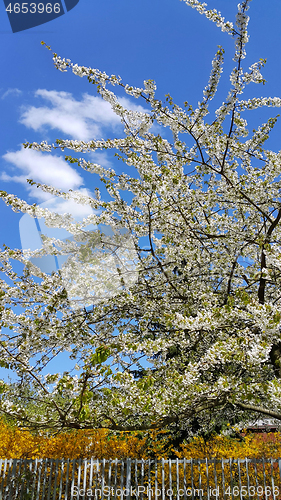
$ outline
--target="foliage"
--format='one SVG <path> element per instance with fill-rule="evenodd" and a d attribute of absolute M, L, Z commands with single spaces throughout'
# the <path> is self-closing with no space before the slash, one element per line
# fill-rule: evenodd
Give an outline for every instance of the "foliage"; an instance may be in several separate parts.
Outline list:
<path fill-rule="evenodd" d="M 235 67 L 230 75 L 231 88 L 226 99 L 216 111 L 214 117 L 207 121 L 208 107 L 216 93 L 222 71 L 224 51 L 220 46 L 213 60 L 209 82 L 196 109 L 186 102 L 183 108 L 175 104 L 169 95 L 164 103 L 156 97 L 156 84 L 148 79 L 140 89 L 126 84 L 119 78 L 91 68 L 80 66 L 53 54 L 54 65 L 61 71 L 71 70 L 75 75 L 86 78 L 109 103 L 124 125 L 125 137 L 87 142 L 71 140 L 57 140 L 55 144 L 24 144 L 28 148 L 47 153 L 69 150 L 84 157 L 65 156 L 65 160 L 96 175 L 104 185 L 103 196 L 98 189 L 93 197 L 73 191 L 64 193 L 46 185 L 37 185 L 46 192 L 90 206 L 95 212 L 79 224 L 69 216 L 55 214 L 2 192 L 1 197 L 14 210 L 45 218 L 46 225 L 65 228 L 73 235 L 73 241 L 63 242 L 46 238 L 43 250 L 25 255 L 20 251 L 6 248 L 1 252 L 2 268 L 5 278 L 1 282 L 1 365 L 15 370 L 19 381 L 11 385 L 1 383 L 1 412 L 14 418 L 19 425 L 41 429 L 79 429 L 108 428 L 116 431 L 155 429 L 169 427 L 186 431 L 192 435 L 212 432 L 223 421 L 247 420 L 254 415 L 263 414 L 281 420 L 281 334 L 280 287 L 281 153 L 265 149 L 265 143 L 278 118 L 270 118 L 250 134 L 244 116 L 251 110 L 267 106 L 281 107 L 281 99 L 277 97 L 242 99 L 242 93 L 249 83 L 265 83 L 261 72 L 265 60 L 252 64 L 248 70 L 242 68 L 248 36 L 247 32 L 249 0 L 239 3 L 235 27 L 215 10 L 207 10 L 206 5 L 196 0 L 185 0 L 187 5 L 195 8 L 235 39 Z M 103 225 L 112 226 L 114 235 L 111 245 L 134 250 L 134 266 L 126 271 L 121 263 L 111 281 L 102 256 L 108 241 Z M 27 257 L 49 254 L 70 255 L 61 272 L 49 275 L 34 266 Z M 121 174 L 84 159 L 87 153 L 107 149 L 115 151 L 118 158 L 123 160 L 125 172 Z M 43 370 L 49 361 L 65 350 L 69 351 L 77 370 L 43 376 Z M 110 88 L 114 86 L 144 103 L 143 112 L 125 109 Z M 14 259 L 25 267 L 21 274 L 16 274 L 10 262 Z M 99 232 L 85 230 L 89 224 L 99 225 Z M 101 281 L 93 288 L 97 274 Z"/>
<path fill-rule="evenodd" d="M 142 458 L 146 456 L 146 438 L 138 435 L 128 435 L 128 433 L 124 433 L 119 436 L 111 435 L 109 431 L 104 429 L 93 431 L 78 431 L 64 432 L 54 435 L 49 435 L 45 433 L 37 434 L 32 433 L 28 430 L 19 429 L 10 425 L 1 424 L 0 435 L 1 440 L 0 449 L 0 458 L 62 458 L 68 459 L 91 458 L 105 459 L 114 458 L 122 459 L 129 458 Z"/>
<path fill-rule="evenodd" d="M 196 458 L 200 459 L 211 458 L 228 458 L 230 457 L 234 459 L 247 457 L 250 458 L 279 458 L 281 453 L 281 438 L 280 433 L 268 433 L 254 434 L 248 433 L 241 439 L 237 439 L 222 435 L 216 436 L 206 441 L 200 436 L 195 438 L 190 442 L 185 444 L 181 444 L 180 451 L 175 451 L 177 458 Z"/>
<path fill-rule="evenodd" d="M 174 495 L 185 486 L 187 492 L 198 488 L 208 492 L 211 487 L 214 495 L 215 488 L 225 489 L 227 496 L 233 488 L 234 497 L 238 496 L 241 489 L 244 499 L 250 499 L 257 492 L 260 498 L 269 498 L 274 480 L 275 488 L 274 492 L 278 495 L 278 486 L 280 479 L 278 463 L 273 463 L 272 460 L 259 462 L 245 460 L 246 455 L 249 459 L 280 457 L 281 438 L 280 434 L 247 434 L 239 440 L 224 436 L 214 436 L 206 442 L 201 438 L 196 438 L 187 443 L 181 445 L 181 451 L 174 451 L 180 460 L 163 463 L 161 459 L 169 456 L 159 452 L 157 442 L 158 435 L 155 431 L 142 440 L 140 435 L 124 433 L 117 438 L 106 430 L 90 431 L 73 431 L 54 436 L 35 436 L 30 433 L 11 428 L 3 423 L 0 434 L 0 457 L 23 458 L 13 465 L 17 470 L 12 479 L 2 463 L 2 487 L 6 488 L 6 493 L 13 494 L 16 499 L 20 491 L 24 498 L 31 498 L 33 490 L 40 492 L 40 497 L 44 498 L 44 493 L 51 486 L 51 491 L 57 491 L 57 495 L 66 498 L 66 484 L 71 480 L 72 484 L 81 484 L 81 477 L 98 490 L 103 486 L 116 488 L 116 498 L 122 498 L 121 491 L 126 471 L 126 458 L 146 459 L 140 464 L 131 463 L 132 482 L 150 489 L 157 482 L 158 488 L 163 488 L 165 492 L 172 490 Z M 85 457 L 94 459 L 93 469 L 88 465 L 88 475 L 86 465 L 79 471 Z M 26 463 L 25 457 L 39 458 L 40 460 Z M 103 458 L 110 459 L 107 463 L 95 463 L 96 458 L 102 461 Z M 153 449 L 151 438 L 157 446 L 157 453 L 152 454 Z M 57 462 L 44 458 L 64 459 L 61 464 Z M 239 465 L 230 459 L 243 458 Z M 123 460 L 123 466 L 115 461 L 113 457 Z M 145 460 L 152 457 L 158 458 L 158 462 Z M 221 458 L 227 459 L 222 466 Z M 145 491 L 144 498 L 149 495 Z M 48 485 L 44 484 L 47 478 Z"/>
<path fill-rule="evenodd" d="M 203 460 L 200 470 L 202 480 L 201 484 L 204 489 L 208 488 L 208 485 L 215 489 L 217 483 L 224 484 L 226 489 L 236 487 L 236 491 L 240 491 L 241 485 L 255 485 L 252 495 L 255 495 L 257 485 L 264 485 L 264 477 L 270 478 L 273 477 L 276 485 L 280 483 L 279 467 L 277 463 L 271 465 L 271 463 L 255 463 L 251 462 L 245 467 L 240 468 L 233 462 L 231 466 L 227 463 L 222 470 L 221 463 L 209 465 L 208 472 L 210 478 L 209 483 L 207 479 L 206 466 L 204 463 L 205 458 L 211 459 L 248 458 L 265 459 L 279 458 L 281 451 L 281 438 L 280 433 L 271 433 L 251 434 L 246 433 L 243 438 L 237 439 L 230 438 L 229 436 L 215 436 L 207 441 L 200 437 L 194 438 L 190 443 L 181 445 L 181 450 L 175 452 L 177 457 L 190 459 L 195 457 Z M 199 470 L 195 468 L 194 479 L 197 483 L 199 480 Z M 191 480 L 188 473 L 187 481 Z M 261 486 L 258 491 L 263 492 Z M 181 471 L 181 476 L 183 479 L 183 471 Z M 217 480 L 214 479 L 216 474 Z M 231 480 L 231 476 L 235 478 Z"/>
<path fill-rule="evenodd" d="M 178 450 L 169 448 L 164 450 L 167 440 L 166 433 L 153 431 L 144 433 L 136 433 L 122 432 L 117 435 L 106 429 L 90 430 L 75 430 L 53 434 L 43 433 L 33 433 L 26 429 L 22 429 L 2 421 L 0 428 L 0 458 L 4 459 L 17 458 L 28 458 L 77 459 L 81 458 L 108 459 L 127 459 L 170 458 L 172 453 L 178 458 L 194 459 L 233 458 L 279 458 L 281 454 L 281 433 L 268 433 L 255 434 L 247 433 L 239 438 L 224 435 L 214 436 L 207 440 L 197 437 L 180 445 Z"/>

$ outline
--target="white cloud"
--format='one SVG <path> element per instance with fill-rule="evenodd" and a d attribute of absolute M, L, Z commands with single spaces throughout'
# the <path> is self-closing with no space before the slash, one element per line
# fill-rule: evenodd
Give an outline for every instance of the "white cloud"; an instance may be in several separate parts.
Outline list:
<path fill-rule="evenodd" d="M 53 197 L 53 195 L 47 192 L 43 191 L 35 186 L 31 186 L 26 183 L 26 177 L 24 177 L 24 182 L 22 183 L 26 184 L 26 188 L 28 191 L 29 195 L 31 198 L 36 200 L 36 202 L 42 203 L 51 200 Z"/>
<path fill-rule="evenodd" d="M 35 96 L 44 99 L 49 104 L 44 106 L 29 106 L 25 108 L 19 121 L 26 126 L 35 130 L 41 130 L 44 126 L 59 130 L 65 134 L 71 139 L 82 140 L 89 140 L 101 137 L 104 128 L 109 127 L 114 129 L 121 125 L 120 118 L 113 112 L 109 103 L 105 101 L 99 96 L 95 97 L 85 93 L 80 101 L 74 99 L 71 93 L 54 91 L 49 91 L 45 89 L 40 89 L 35 92 Z M 132 102 L 128 98 L 124 97 L 119 99 L 120 103 L 128 109 L 144 112 L 145 111 L 143 107 Z"/>
<path fill-rule="evenodd" d="M 53 197 L 46 202 L 41 204 L 40 207 L 44 208 L 48 208 L 50 211 L 61 214 L 67 213 L 72 215 L 77 221 L 80 220 L 95 212 L 89 205 L 84 205 L 78 204 L 72 200 L 66 200 L 62 198 L 58 197 Z M 79 192 L 84 195 L 90 196 L 92 194 L 85 188 L 80 188 Z"/>
<path fill-rule="evenodd" d="M 39 130 L 45 126 L 62 131 L 65 134 L 70 138 L 80 140 L 90 140 L 101 135 L 102 127 L 107 126 L 116 127 L 120 122 L 120 118 L 114 114 L 109 103 L 104 101 L 99 97 L 90 96 L 89 94 L 84 94 L 82 100 L 78 101 L 73 98 L 72 94 L 64 92 L 50 91 L 42 89 L 36 91 L 35 95 L 46 100 L 51 106 L 44 106 L 40 107 L 30 106 L 24 111 L 21 117 L 20 122 L 26 126 L 35 130 Z"/>
<path fill-rule="evenodd" d="M 112 162 L 108 157 L 105 150 L 101 152 L 97 151 L 95 152 L 90 153 L 90 157 L 89 159 L 92 163 L 96 163 L 100 165 L 104 168 L 112 168 L 114 167 Z"/>
<path fill-rule="evenodd" d="M 22 149 L 15 152 L 9 152 L 2 156 L 6 161 L 12 165 L 12 170 L 19 169 L 22 173 L 19 175 L 12 175 L 6 172 L 1 173 L 0 179 L 4 181 L 12 181 L 21 183 L 27 188 L 30 196 L 43 204 L 41 205 L 50 209 L 51 211 L 59 213 L 70 213 L 78 220 L 82 219 L 94 212 L 88 205 L 80 205 L 71 200 L 65 200 L 43 191 L 35 186 L 31 186 L 25 181 L 28 178 L 40 183 L 49 185 L 66 192 L 70 189 L 77 190 L 83 194 L 91 196 L 90 191 L 85 188 L 81 187 L 84 182 L 82 177 L 61 157 L 56 156 L 28 149 Z"/>
<path fill-rule="evenodd" d="M 10 88 L 2 94 L 1 99 L 5 99 L 7 96 L 11 94 L 15 95 L 19 95 L 23 92 L 22 91 L 16 88 Z"/>
<path fill-rule="evenodd" d="M 19 175 L 12 175 L 2 172 L 1 179 L 5 181 L 13 181 L 23 183 L 27 186 L 26 181 L 27 178 L 31 179 L 37 182 L 53 186 L 64 191 L 68 191 L 70 189 L 78 189 L 83 183 L 83 178 L 61 157 L 56 156 L 28 149 L 21 148 L 19 151 L 6 153 L 3 158 L 14 167 L 18 168 L 22 173 Z M 40 190 L 32 188 L 32 194 L 41 200 L 47 199 L 44 193 L 39 195 Z"/>
<path fill-rule="evenodd" d="M 85 93 L 80 101 L 75 99 L 71 93 L 54 91 L 49 91 L 45 89 L 40 89 L 35 92 L 35 96 L 44 100 L 46 104 L 38 107 L 31 105 L 24 108 L 20 120 L 25 126 L 37 130 L 43 129 L 46 136 L 46 129 L 57 129 L 70 138 L 81 140 L 88 140 L 101 137 L 105 127 L 113 129 L 120 127 L 120 132 L 123 127 L 118 116 L 113 112 L 109 103 L 105 101 L 99 96 L 95 97 Z M 64 191 L 73 190 L 80 190 L 84 183 L 82 176 L 61 157 L 23 148 L 15 152 L 7 152 L 3 157 L 11 166 L 0 174 L 0 180 L 18 182 L 24 185 L 28 191 L 30 196 L 40 203 L 50 201 L 52 195 L 26 183 L 28 177 L 36 182 L 49 185 Z M 91 152 L 89 160 L 101 164 L 104 168 L 112 167 L 111 158 L 104 152 Z M 143 107 L 126 97 L 122 97 L 118 100 L 124 108 L 145 112 Z M 11 93 L 20 93 L 19 89 L 9 89 L 4 95 Z M 78 214 L 82 209 L 76 206 L 75 213 Z M 65 209 L 65 212 L 72 213 L 72 210 Z"/>
<path fill-rule="evenodd" d="M 149 111 L 149 110 L 144 108 L 139 104 L 136 103 L 135 98 L 134 101 L 133 101 L 126 97 L 120 97 L 122 98 L 118 98 L 118 100 L 123 107 L 129 110 L 136 111 L 144 113 L 148 113 Z"/>

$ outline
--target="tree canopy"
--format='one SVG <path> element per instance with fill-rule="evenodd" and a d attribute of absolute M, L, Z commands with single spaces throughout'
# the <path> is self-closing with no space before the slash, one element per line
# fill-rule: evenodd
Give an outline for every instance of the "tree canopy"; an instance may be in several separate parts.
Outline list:
<path fill-rule="evenodd" d="M 50 154 L 53 150 L 72 151 L 74 156 L 67 155 L 65 160 L 99 176 L 107 193 L 107 198 L 97 189 L 94 197 L 76 192 L 61 192 L 47 185 L 37 185 L 46 192 L 90 206 L 95 212 L 78 224 L 70 216 L 55 214 L 1 191 L 1 197 L 13 210 L 44 218 L 47 225 L 65 228 L 74 236 L 71 241 L 61 242 L 47 237 L 42 249 L 29 255 L 19 250 L 3 249 L 1 255 L 3 278 L 1 282 L 1 366 L 12 368 L 18 375 L 17 381 L 1 385 L 1 412 L 16 419 L 20 425 L 41 428 L 109 428 L 113 430 L 139 430 L 174 426 L 194 433 L 215 428 L 225 422 L 246 421 L 262 414 L 281 420 L 281 257 L 280 248 L 281 226 L 281 152 L 266 150 L 265 143 L 278 118 L 274 116 L 251 132 L 247 130 L 246 112 L 261 107 L 281 107 L 281 98 L 262 97 L 243 100 L 243 91 L 248 84 L 265 82 L 261 72 L 266 60 L 259 60 L 247 69 L 243 68 L 246 53 L 249 0 L 239 3 L 235 24 L 227 21 L 215 10 L 208 10 L 205 4 L 196 0 L 185 0 L 186 4 L 205 16 L 235 40 L 234 56 L 235 66 L 230 75 L 230 89 L 226 99 L 209 119 L 209 104 L 217 92 L 223 64 L 224 50 L 219 46 L 213 60 L 210 78 L 196 109 L 186 102 L 180 108 L 168 94 L 162 101 L 157 97 L 155 81 L 147 80 L 140 89 L 123 83 L 120 77 L 75 64 L 53 53 L 54 67 L 63 72 L 71 71 L 96 86 L 98 94 L 109 103 L 124 125 L 124 135 L 120 138 L 89 141 L 57 140 L 55 144 L 26 143 L 25 147 Z M 50 275 L 33 265 L 29 257 L 51 253 L 69 256 L 63 269 Z M 122 174 L 87 160 L 86 153 L 111 149 L 125 163 Z M 43 370 L 61 351 L 68 351 L 77 371 L 43 375 Z M 127 268 L 121 264 L 108 271 L 108 262 L 102 262 L 109 245 L 123 249 L 130 264 Z M 142 102 L 144 111 L 126 110 L 119 99 L 122 91 Z M 21 263 L 23 271 L 16 274 L 13 259 Z M 112 228 L 111 242 L 103 230 L 104 226 Z M 89 224 L 99 225 L 100 231 L 87 230 Z M 97 272 L 101 281 L 93 293 Z"/>

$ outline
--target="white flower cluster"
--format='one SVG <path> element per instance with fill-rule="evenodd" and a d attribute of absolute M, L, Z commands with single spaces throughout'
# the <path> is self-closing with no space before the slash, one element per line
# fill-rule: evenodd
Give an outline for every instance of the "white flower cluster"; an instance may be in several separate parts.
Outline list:
<path fill-rule="evenodd" d="M 239 35 L 236 39 L 236 44 L 235 42 L 236 50 L 234 60 L 238 61 L 245 58 L 246 54 L 245 47 L 249 40 L 249 36 L 247 30 L 248 25 L 249 21 L 249 17 L 245 13 L 249 8 L 249 2 L 252 0 L 245 0 L 242 4 L 238 4 L 238 12 L 236 16 L 236 22 L 237 30 Z"/>
<path fill-rule="evenodd" d="M 233 23 L 229 21 L 225 22 L 225 18 L 220 15 L 222 14 L 215 9 L 213 9 L 207 10 L 206 8 L 207 4 L 205 2 L 201 2 L 197 0 L 183 0 L 185 3 L 191 7 L 196 9 L 199 13 L 204 15 L 210 20 L 216 24 L 221 30 L 227 32 L 233 36 L 234 32 Z"/>
<path fill-rule="evenodd" d="M 275 98 L 267 97 L 268 98 L 263 97 L 261 98 L 252 98 L 248 100 L 243 100 L 239 101 L 239 109 L 242 111 L 246 109 L 256 109 L 260 107 L 266 106 L 271 107 L 281 107 L 281 98 L 279 97 L 273 97 Z"/>
<path fill-rule="evenodd" d="M 241 66 L 248 38 L 247 29 L 249 0 L 239 5 L 235 30 L 216 10 L 207 10 L 206 4 L 195 0 L 185 0 L 187 4 L 236 37 L 235 56 L 237 64 L 230 76 L 231 87 L 226 99 L 216 111 L 213 120 L 206 122 L 209 102 L 215 96 L 222 71 L 223 50 L 220 46 L 213 61 L 210 79 L 196 110 L 186 103 L 181 109 L 168 94 L 165 103 L 155 97 L 156 85 L 152 80 L 146 80 L 141 88 L 122 83 L 119 77 L 78 65 L 54 55 L 55 64 L 62 72 L 70 68 L 78 77 L 86 76 L 123 122 L 126 134 L 120 138 L 87 141 L 57 140 L 54 145 L 33 143 L 24 146 L 49 153 L 56 149 L 87 153 L 110 150 L 125 162 L 126 172 L 121 174 L 84 158 L 65 157 L 71 164 L 97 175 L 104 186 L 92 196 L 76 191 L 62 192 L 49 186 L 37 184 L 41 189 L 56 196 L 89 206 L 95 211 L 79 223 L 66 214 L 60 215 L 27 203 L 3 191 L 0 195 L 13 210 L 44 218 L 47 226 L 65 228 L 73 237 L 69 242 L 45 237 L 41 251 L 25 252 L 5 248 L 0 254 L 1 270 L 5 277 L 0 282 L 1 361 L 16 371 L 20 383 L 1 386 L 0 410 L 21 420 L 20 411 L 10 401 L 20 401 L 23 393 L 25 410 L 29 411 L 28 396 L 34 409 L 34 398 L 42 415 L 35 425 L 49 425 L 56 429 L 71 427 L 110 427 L 116 431 L 179 424 L 190 429 L 194 416 L 205 431 L 227 417 L 242 418 L 245 404 L 255 405 L 262 414 L 270 409 L 281 413 L 280 399 L 281 285 L 281 153 L 265 150 L 264 145 L 277 120 L 272 117 L 249 134 L 243 111 L 265 106 L 281 107 L 281 97 L 240 99 L 247 83 L 265 83 L 260 71 L 265 61 L 256 62 L 245 73 Z M 74 378 L 70 372 L 42 375 L 42 370 L 63 351 L 67 351 L 77 373 Z M 65 262 L 58 273 L 46 274 L 27 259 L 47 256 L 63 257 Z M 127 109 L 108 85 L 117 85 L 125 94 L 142 99 L 149 111 Z M 107 230 L 89 231 L 88 224 L 107 226 Z M 20 269 L 17 274 L 11 263 L 15 260 Z M 164 127 L 170 132 L 161 136 Z M 157 123 L 157 134 L 151 127 Z"/>
<path fill-rule="evenodd" d="M 223 57 L 224 51 L 220 46 L 215 57 L 212 62 L 212 69 L 207 87 L 206 86 L 203 92 L 204 98 L 202 102 L 197 104 L 199 105 L 198 109 L 194 110 L 194 113 L 192 117 L 192 123 L 197 125 L 198 120 L 204 116 L 208 113 L 208 103 L 212 100 L 216 93 L 222 71 Z"/>
<path fill-rule="evenodd" d="M 243 75 L 243 81 L 248 84 L 249 83 L 253 82 L 254 83 L 265 83 L 265 81 L 260 71 L 261 67 L 265 65 L 265 60 L 259 60 L 261 61 L 255 63 L 249 67 L 250 72 L 245 72 Z"/>

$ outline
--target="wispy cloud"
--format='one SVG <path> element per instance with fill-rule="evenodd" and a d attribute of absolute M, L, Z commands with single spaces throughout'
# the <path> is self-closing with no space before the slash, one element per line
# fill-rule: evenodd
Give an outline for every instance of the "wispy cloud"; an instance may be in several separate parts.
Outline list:
<path fill-rule="evenodd" d="M 5 99 L 8 96 L 12 94 L 13 95 L 17 96 L 21 94 L 23 92 L 17 88 L 10 88 L 2 94 L 1 99 Z"/>
<path fill-rule="evenodd" d="M 34 186 L 27 184 L 26 179 L 29 178 L 37 182 L 53 186 L 63 191 L 73 190 L 77 190 L 86 195 L 91 195 L 90 191 L 82 186 L 84 182 L 82 177 L 60 157 L 54 156 L 31 150 L 22 148 L 21 150 L 14 152 L 8 152 L 3 157 L 11 166 L 12 171 L 20 170 L 20 175 L 3 172 L 0 177 L 0 180 L 18 182 L 26 186 L 30 196 L 42 205 L 39 206 L 45 207 L 54 212 L 61 213 L 70 213 L 76 220 L 80 220 L 94 212 L 89 206 L 78 204 L 74 201 L 55 197 L 51 194 L 43 191 Z"/>
<path fill-rule="evenodd" d="M 18 170 L 22 173 L 13 175 L 4 171 L 1 175 L 1 179 L 5 181 L 10 181 L 19 182 L 27 186 L 30 193 L 42 201 L 48 199 L 50 196 L 38 189 L 27 185 L 26 179 L 29 178 L 37 182 L 53 186 L 64 191 L 71 189 L 77 189 L 83 185 L 83 178 L 61 157 L 56 156 L 28 149 L 21 148 L 19 151 L 6 153 L 3 157 L 12 167 L 12 171 Z"/>
<path fill-rule="evenodd" d="M 90 152 L 89 161 L 99 164 L 103 167 L 106 168 L 112 168 L 114 167 L 113 163 L 108 156 L 106 151 L 98 152 L 100 151 L 96 151 L 91 153 Z"/>
<path fill-rule="evenodd" d="M 86 93 L 82 97 L 80 101 L 75 99 L 71 93 L 54 91 L 50 91 L 45 89 L 40 89 L 35 92 L 36 97 L 47 101 L 47 105 L 39 106 L 27 106 L 23 111 L 20 120 L 25 126 L 34 130 L 39 131 L 47 127 L 54 129 L 59 130 L 68 136 L 68 138 L 80 140 L 89 140 L 101 137 L 105 127 L 109 127 L 115 129 L 121 124 L 120 117 L 113 112 L 109 103 L 105 101 L 99 96 L 92 96 Z M 143 107 L 134 103 L 125 97 L 120 99 L 120 103 L 126 108 L 141 111 L 145 111 Z"/>
<path fill-rule="evenodd" d="M 73 98 L 72 94 L 65 92 L 50 91 L 41 89 L 36 91 L 35 95 L 42 98 L 48 102 L 49 106 L 38 106 L 40 107 L 31 106 L 27 107 L 22 114 L 20 121 L 26 126 L 35 130 L 39 130 L 44 127 L 48 127 L 59 130 L 71 138 L 79 140 L 89 140 L 93 138 L 101 136 L 103 127 L 107 126 L 114 127 L 120 125 L 120 118 L 114 114 L 109 103 L 104 101 L 99 97 L 91 96 L 88 94 L 84 94 L 82 100 L 78 101 Z"/>
<path fill-rule="evenodd" d="M 76 100 L 71 93 L 40 89 L 35 92 L 36 98 L 43 100 L 43 105 L 36 106 L 32 104 L 24 107 L 19 121 L 27 127 L 37 131 L 42 131 L 45 137 L 47 130 L 57 129 L 69 138 L 81 140 L 88 140 L 101 137 L 106 127 L 106 134 L 110 129 L 123 128 L 119 117 L 113 112 L 109 103 L 105 101 L 99 96 L 95 97 L 84 93 L 81 100 Z M 37 182 L 53 186 L 58 189 L 65 191 L 70 189 L 83 191 L 84 180 L 82 176 L 60 156 L 22 148 L 20 150 L 3 154 L 3 159 L 9 164 L 9 168 L 3 169 L 0 178 L 4 181 L 17 182 L 23 184 L 31 197 L 42 203 L 50 200 L 53 196 L 27 183 L 25 179 L 29 178 Z M 111 160 L 105 152 L 95 152 L 90 155 L 90 161 L 98 163 L 107 168 L 112 166 Z M 143 107 L 126 97 L 118 99 L 125 108 L 143 112 L 146 111 Z M 19 93 L 19 89 L 10 89 L 3 95 L 14 92 Z M 81 209 L 76 208 L 76 214 Z"/>
<path fill-rule="evenodd" d="M 40 206 L 44 208 L 48 208 L 50 211 L 61 214 L 67 213 L 72 215 L 76 220 L 80 220 L 95 212 L 89 205 L 82 205 L 77 203 L 73 200 L 67 200 L 57 197 L 53 198 L 47 202 L 41 204 Z M 79 191 L 82 194 L 87 196 L 91 195 L 90 191 L 85 188 L 80 188 Z"/>

